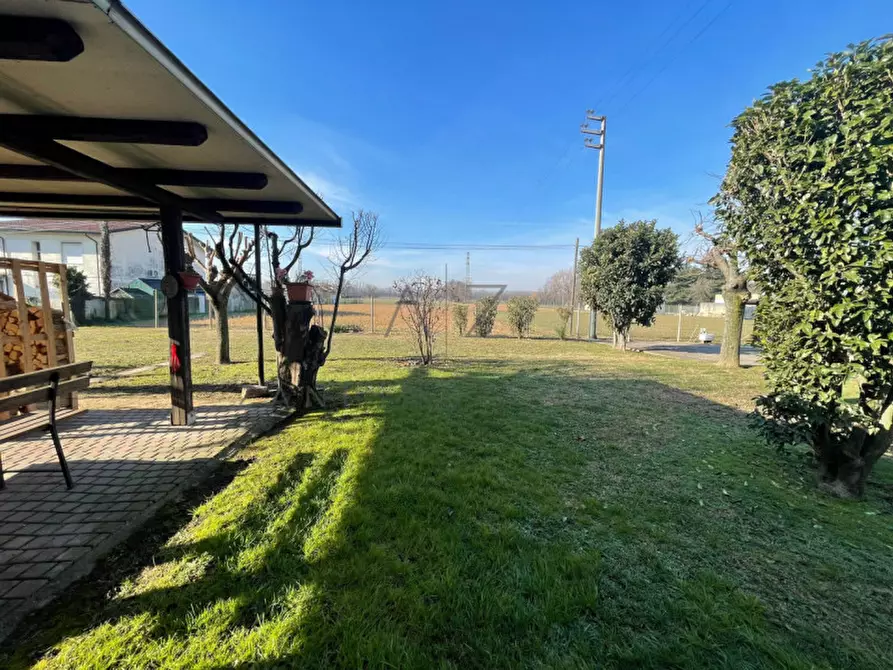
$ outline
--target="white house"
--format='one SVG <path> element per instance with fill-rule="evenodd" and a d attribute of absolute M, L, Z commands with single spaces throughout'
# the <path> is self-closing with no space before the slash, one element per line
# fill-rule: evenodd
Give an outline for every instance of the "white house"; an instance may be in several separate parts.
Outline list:
<path fill-rule="evenodd" d="M 90 292 L 98 296 L 102 294 L 100 276 L 100 221 L 22 219 L 0 220 L 0 256 L 28 260 L 41 260 L 49 262 L 61 262 L 78 269 L 86 275 Z M 164 273 L 163 253 L 160 239 L 154 230 L 150 231 L 147 223 L 109 221 L 111 252 L 111 288 L 126 286 L 138 278 L 161 278 Z M 23 277 L 28 297 L 39 297 L 39 291 L 34 274 L 26 272 Z M 0 277 L 0 289 L 8 294 L 13 287 L 10 278 Z M 203 245 L 195 244 L 196 255 L 204 255 Z"/>

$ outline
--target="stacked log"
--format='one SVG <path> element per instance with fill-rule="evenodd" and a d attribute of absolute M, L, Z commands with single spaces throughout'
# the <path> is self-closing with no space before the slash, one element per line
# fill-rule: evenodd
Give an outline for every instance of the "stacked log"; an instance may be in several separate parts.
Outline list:
<path fill-rule="evenodd" d="M 69 362 L 64 318 L 61 310 L 51 310 L 53 323 L 49 329 L 46 324 L 43 308 L 38 306 L 27 306 L 27 325 L 22 324 L 18 306 L 15 300 L 9 296 L 0 293 L 0 338 L 3 348 L 3 359 L 7 376 L 20 374 L 26 371 L 25 357 L 30 357 L 32 371 L 50 367 L 49 346 L 55 347 L 57 366 Z M 26 353 L 24 330 L 26 327 L 29 334 L 30 348 Z"/>

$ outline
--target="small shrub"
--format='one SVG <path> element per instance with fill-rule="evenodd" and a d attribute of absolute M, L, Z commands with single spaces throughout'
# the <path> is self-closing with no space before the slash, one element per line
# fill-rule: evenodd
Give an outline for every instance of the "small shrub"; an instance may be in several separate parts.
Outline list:
<path fill-rule="evenodd" d="M 573 310 L 569 307 L 562 306 L 556 309 L 560 321 L 560 325 L 555 327 L 555 331 L 559 338 L 563 340 L 567 339 L 568 334 L 570 327 L 570 321 L 573 315 Z"/>
<path fill-rule="evenodd" d="M 487 337 L 492 331 L 494 326 L 498 308 L 498 299 L 494 296 L 486 296 L 477 301 L 475 308 L 475 320 L 471 329 L 480 337 Z"/>
<path fill-rule="evenodd" d="M 467 332 L 468 320 L 468 305 L 460 303 L 458 303 L 453 306 L 453 323 L 455 328 L 460 336 L 464 336 Z"/>
<path fill-rule="evenodd" d="M 507 317 L 511 330 L 517 335 L 519 339 L 528 335 L 538 307 L 538 300 L 533 296 L 515 296 L 510 299 L 507 304 Z"/>
<path fill-rule="evenodd" d="M 350 324 L 338 323 L 334 326 L 333 331 L 335 333 L 359 333 L 364 331 L 361 325 L 355 324 Z"/>

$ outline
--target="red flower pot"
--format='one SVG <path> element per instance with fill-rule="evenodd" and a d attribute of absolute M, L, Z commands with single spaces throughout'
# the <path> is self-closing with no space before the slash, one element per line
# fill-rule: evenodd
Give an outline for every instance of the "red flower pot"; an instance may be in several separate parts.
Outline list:
<path fill-rule="evenodd" d="M 192 271 L 184 271 L 179 273 L 182 282 L 184 287 L 187 291 L 194 291 L 199 285 L 200 276 L 196 273 Z"/>
<path fill-rule="evenodd" d="M 288 298 L 289 302 L 311 302 L 311 294 L 312 286 L 308 283 L 288 283 L 286 286 Z"/>

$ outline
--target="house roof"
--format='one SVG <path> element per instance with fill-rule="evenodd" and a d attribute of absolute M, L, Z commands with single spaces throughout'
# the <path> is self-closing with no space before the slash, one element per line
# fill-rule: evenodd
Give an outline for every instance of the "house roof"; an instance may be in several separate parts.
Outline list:
<path fill-rule="evenodd" d="M 161 292 L 161 278 L 155 278 L 144 277 L 137 280 L 157 292 Z M 200 287 L 198 287 L 191 292 L 197 294 L 204 294 L 204 290 Z M 129 290 L 134 287 L 130 286 L 131 287 L 124 287 Z"/>
<path fill-rule="evenodd" d="M 341 221 L 337 214 L 277 156 L 117 0 L 0 0 L 0 60 L 3 77 L 3 94 L 0 98 L 0 214 L 50 219 L 157 220 L 160 205 L 183 211 L 184 220 L 340 227 Z M 195 25 L 193 33 L 214 40 Z"/>
<path fill-rule="evenodd" d="M 73 233 L 100 234 L 100 221 L 78 220 L 32 219 L 0 219 L 0 231 L 8 231 L 46 233 Z M 149 224 L 145 222 L 117 221 L 108 221 L 110 233 L 119 232 L 144 228 Z"/>

